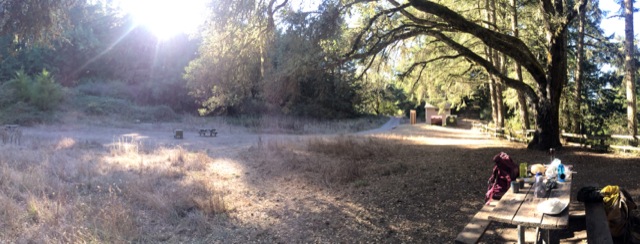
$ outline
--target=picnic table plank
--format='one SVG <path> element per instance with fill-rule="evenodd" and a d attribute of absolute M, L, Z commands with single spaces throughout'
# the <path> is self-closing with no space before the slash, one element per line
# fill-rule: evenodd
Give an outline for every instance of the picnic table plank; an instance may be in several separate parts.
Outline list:
<path fill-rule="evenodd" d="M 497 201 L 493 201 L 488 205 L 484 205 L 481 210 L 476 213 L 472 219 L 464 228 L 458 235 L 455 240 L 455 243 L 476 243 L 482 236 L 491 222 L 487 217 L 490 216 L 491 212 L 496 205 Z"/>
<path fill-rule="evenodd" d="M 537 208 L 538 204 L 549 198 L 536 198 L 533 194 L 532 186 L 526 186 L 517 194 L 511 193 L 505 194 L 491 214 L 488 219 L 506 223 L 531 227 L 539 227 L 545 229 L 561 229 L 568 227 L 568 208 L 558 215 L 547 215 L 538 212 Z M 565 183 L 558 183 L 558 187 L 550 192 L 548 197 L 555 197 L 564 202 L 570 202 L 570 182 Z"/>
<path fill-rule="evenodd" d="M 513 218 L 512 224 L 520 225 L 530 227 L 538 227 L 542 220 L 542 213 L 537 213 L 537 207 L 538 203 L 542 202 L 546 198 L 536 198 L 533 193 L 534 189 L 530 189 L 529 193 L 521 204 L 520 208 Z"/>
<path fill-rule="evenodd" d="M 569 214 L 569 207 L 567 206 L 560 214 L 554 215 L 550 215 L 546 214 L 544 215 L 540 226 L 545 229 L 562 229 L 567 227 L 569 220 L 564 216 Z M 558 198 L 562 202 L 570 203 L 570 184 L 558 182 L 557 184 L 557 188 L 552 190 L 549 195 L 549 198 Z"/>
<path fill-rule="evenodd" d="M 526 186 L 522 189 L 520 189 L 519 193 L 513 194 L 505 194 L 500 200 L 494 209 L 488 219 L 507 223 L 512 223 L 514 216 L 514 214 L 518 212 L 518 208 L 520 208 L 522 200 L 529 194 L 531 187 Z"/>

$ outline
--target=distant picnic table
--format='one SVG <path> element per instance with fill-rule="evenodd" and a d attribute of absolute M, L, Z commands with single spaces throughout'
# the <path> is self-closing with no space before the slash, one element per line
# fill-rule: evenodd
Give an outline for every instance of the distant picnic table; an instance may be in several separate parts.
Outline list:
<path fill-rule="evenodd" d="M 208 129 L 203 128 L 199 129 L 199 135 L 202 136 L 206 136 L 215 137 L 217 136 L 217 132 L 215 128 L 209 129 Z"/>

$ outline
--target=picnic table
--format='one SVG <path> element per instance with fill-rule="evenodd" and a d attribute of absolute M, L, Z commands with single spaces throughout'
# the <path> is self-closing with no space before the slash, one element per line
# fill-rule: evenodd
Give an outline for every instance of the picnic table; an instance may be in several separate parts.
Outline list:
<path fill-rule="evenodd" d="M 201 128 L 203 129 L 199 129 L 199 135 L 202 136 L 207 136 L 214 137 L 218 134 L 217 133 L 216 129 L 211 129 Z"/>
<path fill-rule="evenodd" d="M 529 183 L 517 193 L 514 193 L 510 190 L 502 197 L 493 209 L 488 215 L 488 220 L 517 225 L 518 239 L 518 243 L 524 243 L 525 227 L 536 227 L 536 233 L 540 233 L 543 242 L 550 243 L 550 230 L 564 229 L 568 227 L 569 219 L 569 207 L 567 207 L 560 213 L 556 215 L 551 215 L 542 213 L 537 210 L 538 204 L 550 198 L 557 198 L 562 202 L 570 203 L 571 179 L 569 179 L 565 182 L 557 182 L 557 188 L 553 189 L 543 198 L 535 198 L 532 187 Z"/>

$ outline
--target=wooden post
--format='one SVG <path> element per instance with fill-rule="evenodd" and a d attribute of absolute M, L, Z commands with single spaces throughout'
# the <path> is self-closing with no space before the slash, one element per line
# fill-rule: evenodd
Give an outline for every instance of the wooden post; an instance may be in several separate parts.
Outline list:
<path fill-rule="evenodd" d="M 410 123 L 413 124 L 411 125 L 416 124 L 416 110 L 410 110 Z"/>

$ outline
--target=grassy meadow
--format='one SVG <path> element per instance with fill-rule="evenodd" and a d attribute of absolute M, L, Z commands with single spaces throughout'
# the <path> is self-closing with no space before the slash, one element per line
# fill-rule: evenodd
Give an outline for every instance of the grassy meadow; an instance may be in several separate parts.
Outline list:
<path fill-rule="evenodd" d="M 526 150 L 522 144 L 497 141 L 467 130 L 421 125 L 401 125 L 389 133 L 374 135 L 294 135 L 285 136 L 253 133 L 254 129 L 229 124 L 238 130 L 225 130 L 215 138 L 186 138 L 182 141 L 167 139 L 170 143 L 154 144 L 147 140 L 130 137 L 107 138 L 107 143 L 95 140 L 84 140 L 82 136 L 36 137 L 26 129 L 22 144 L 0 144 L 0 236 L 0 242 L 15 243 L 132 243 L 307 243 L 312 242 L 449 243 L 482 205 L 486 181 L 492 166 L 491 157 L 502 150 L 518 161 L 544 162 L 549 156 L 542 152 Z M 569 148 L 559 151 L 558 156 L 576 167 L 574 190 L 596 179 L 602 184 L 620 184 L 636 196 L 640 193 L 640 186 L 634 177 L 640 170 L 636 157 L 598 154 Z M 254 136 L 232 147 L 225 147 L 227 142 L 235 142 L 241 134 Z M 202 126 L 194 119 L 185 128 Z M 502 233 L 499 228 L 489 233 Z"/>

